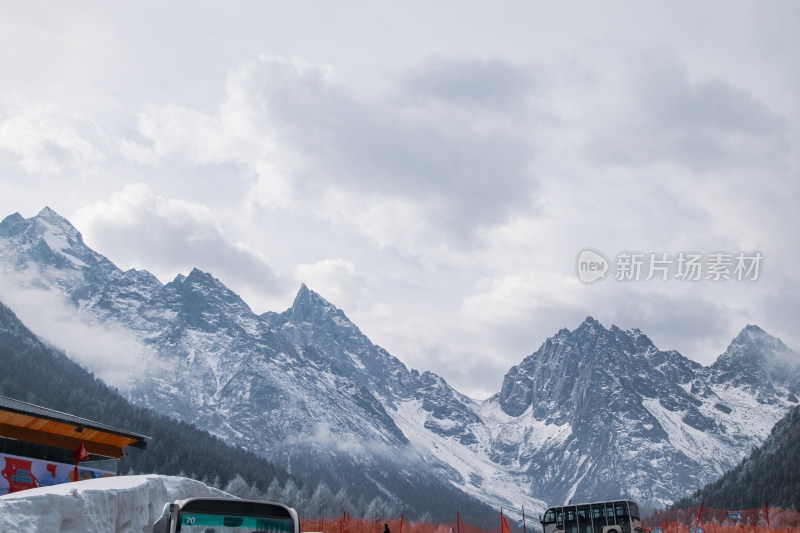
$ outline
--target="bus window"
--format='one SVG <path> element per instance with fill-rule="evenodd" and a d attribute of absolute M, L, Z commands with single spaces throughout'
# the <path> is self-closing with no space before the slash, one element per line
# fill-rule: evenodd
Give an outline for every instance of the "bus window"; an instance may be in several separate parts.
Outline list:
<path fill-rule="evenodd" d="M 635 502 L 629 501 L 628 504 L 630 512 L 631 519 L 633 520 L 637 520 L 637 521 L 641 519 L 639 511 L 638 506 Z"/>
<path fill-rule="evenodd" d="M 564 510 L 564 527 L 565 533 L 578 533 L 577 527 L 577 523 L 575 511 L 575 507 L 565 507 Z"/>
<path fill-rule="evenodd" d="M 631 533 L 631 528 L 629 515 L 628 513 L 627 502 L 622 501 L 620 502 L 616 502 L 614 503 L 616 514 L 616 520 L 617 524 L 621 526 L 622 533 Z"/>
<path fill-rule="evenodd" d="M 556 529 L 561 530 L 565 529 L 564 528 L 564 515 L 563 510 L 564 509 L 560 508 L 556 510 Z"/>
<path fill-rule="evenodd" d="M 581 505 L 577 507 L 578 533 L 593 533 L 592 528 L 591 514 L 589 505 Z"/>
<path fill-rule="evenodd" d="M 615 519 L 613 503 L 609 502 L 605 503 L 606 519 L 607 525 L 612 525 L 616 524 L 616 519 Z"/>
<path fill-rule="evenodd" d="M 604 526 L 606 526 L 605 508 L 603 504 L 591 504 L 591 510 L 593 529 L 594 533 L 602 533 Z"/>
<path fill-rule="evenodd" d="M 556 522 L 555 511 L 552 509 L 548 509 L 546 512 L 542 521 L 545 524 L 551 524 Z"/>

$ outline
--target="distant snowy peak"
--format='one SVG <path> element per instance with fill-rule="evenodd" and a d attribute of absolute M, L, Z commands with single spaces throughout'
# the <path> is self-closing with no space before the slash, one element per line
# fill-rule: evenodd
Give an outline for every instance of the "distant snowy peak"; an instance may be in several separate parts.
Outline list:
<path fill-rule="evenodd" d="M 188 276 L 179 275 L 171 282 L 166 287 L 174 289 L 181 294 L 188 295 L 192 294 L 202 296 L 205 300 L 205 304 L 214 304 L 226 310 L 234 310 L 240 312 L 247 312 L 252 313 L 248 305 L 234 292 L 218 279 L 210 274 L 194 268 Z"/>
<path fill-rule="evenodd" d="M 286 322 L 290 322 L 295 324 L 306 323 L 314 323 L 319 324 L 323 322 L 332 322 L 338 326 L 345 326 L 357 329 L 355 325 L 345 316 L 344 312 L 317 293 L 310 289 L 304 284 L 302 284 L 293 302 L 292 307 L 285 312 L 282 316 Z"/>
<path fill-rule="evenodd" d="M 0 224 L 0 236 L 16 239 L 31 244 L 42 241 L 53 252 L 73 253 L 80 248 L 86 249 L 81 233 L 68 221 L 50 208 L 44 207 L 38 215 L 29 219 L 24 219 L 19 213 L 15 213 L 5 218 Z"/>
<path fill-rule="evenodd" d="M 166 306 L 165 312 L 175 312 L 183 327 L 207 333 L 226 331 L 236 336 L 245 334 L 259 337 L 269 328 L 239 296 L 218 279 L 210 274 L 195 268 L 187 276 L 179 275 L 171 282 L 164 286 L 164 290 L 157 305 Z"/>
<path fill-rule="evenodd" d="M 47 284 L 57 287 L 77 302 L 91 298 L 111 279 L 122 275 L 121 271 L 105 257 L 95 252 L 85 244 L 81 235 L 67 220 L 50 208 L 44 208 L 37 216 L 27 219 L 16 213 L 5 218 L 0 224 L 0 266 L 7 271 L 23 271 L 32 267 L 41 271 L 45 269 L 49 270 L 48 275 L 41 280 Z"/>
<path fill-rule="evenodd" d="M 723 382 L 754 387 L 772 382 L 787 386 L 796 393 L 800 382 L 800 354 L 789 348 L 779 339 L 767 333 L 758 326 L 748 325 L 739 334 L 711 367 L 711 379 L 715 382 Z"/>
<path fill-rule="evenodd" d="M 311 331 L 320 329 L 324 325 L 338 329 L 342 326 L 359 333 L 357 327 L 346 317 L 344 313 L 317 293 L 309 289 L 305 284 L 301 285 L 290 308 L 280 313 L 268 311 L 258 316 L 262 321 L 277 330 L 281 330 L 298 348 L 302 348 L 312 342 L 309 336 Z"/>
<path fill-rule="evenodd" d="M 609 390 L 625 386 L 635 377 L 637 383 L 631 383 L 632 388 L 667 393 L 665 387 L 686 383 L 692 380 L 701 365 L 691 362 L 676 351 L 661 351 L 639 330 L 624 331 L 616 326 L 606 328 L 591 316 L 573 330 L 563 329 L 543 343 L 539 349 L 510 370 L 505 377 L 498 400 L 503 411 L 510 416 L 519 416 L 533 405 L 536 413 L 546 413 L 549 417 L 556 413 L 559 420 L 583 401 L 576 397 L 576 391 L 581 391 L 581 396 L 594 395 L 598 398 L 607 394 Z"/>
<path fill-rule="evenodd" d="M 392 406 L 396 397 L 406 397 L 410 392 L 414 378 L 405 365 L 382 348 L 372 343 L 346 315 L 343 311 L 303 284 L 300 288 L 291 307 L 282 313 L 264 313 L 259 317 L 293 344 L 296 350 L 310 358 L 325 362 L 334 371 L 370 389 Z"/>

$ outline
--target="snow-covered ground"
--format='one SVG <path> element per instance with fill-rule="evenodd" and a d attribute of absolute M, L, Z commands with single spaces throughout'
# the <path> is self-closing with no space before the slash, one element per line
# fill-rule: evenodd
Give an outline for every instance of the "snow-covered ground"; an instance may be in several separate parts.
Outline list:
<path fill-rule="evenodd" d="M 0 496 L 0 533 L 151 533 L 153 524 L 167 502 L 194 497 L 234 497 L 229 494 L 206 485 L 200 481 L 179 477 L 154 475 L 101 478 L 32 489 Z"/>

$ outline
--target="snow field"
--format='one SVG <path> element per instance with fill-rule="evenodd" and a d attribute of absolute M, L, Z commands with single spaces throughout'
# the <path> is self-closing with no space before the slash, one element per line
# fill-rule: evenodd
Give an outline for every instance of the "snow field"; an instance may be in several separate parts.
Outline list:
<path fill-rule="evenodd" d="M 186 478 L 156 475 L 140 475 L 136 476 L 121 476 L 88 480 L 21 491 L 0 497 L 0 533 L 150 533 L 154 522 L 161 513 L 164 504 L 175 500 L 196 497 L 215 497 L 234 498 L 229 494 L 208 486 L 199 481 Z"/>

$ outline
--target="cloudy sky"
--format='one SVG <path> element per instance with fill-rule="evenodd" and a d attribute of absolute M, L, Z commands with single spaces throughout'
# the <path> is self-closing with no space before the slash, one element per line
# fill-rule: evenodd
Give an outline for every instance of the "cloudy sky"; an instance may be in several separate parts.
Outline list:
<path fill-rule="evenodd" d="M 301 281 L 342 309 L 372 339 L 413 368 L 436 371 L 462 392 L 480 399 L 499 390 L 505 372 L 562 327 L 575 328 L 590 314 L 607 326 L 642 329 L 658 345 L 709 365 L 745 324 L 755 323 L 800 350 L 800 208 L 800 35 L 798 2 L 461 2 L 158 2 L 117 0 L 112 2 L 18 2 L 5 6 L 0 30 L 0 217 L 17 212 L 29 218 L 48 205 L 75 224 L 89 245 L 122 268 L 148 269 L 164 283 L 196 266 L 218 277 L 259 312 L 288 308 Z M 577 254 L 588 247 L 609 261 L 606 277 L 588 285 L 578 278 Z M 700 280 L 680 279 L 680 255 L 699 254 Z M 621 268 L 633 253 L 642 253 L 641 275 Z M 649 281 L 650 253 L 665 263 Z M 759 270 L 736 271 L 738 254 Z M 733 279 L 713 280 L 713 262 Z"/>

